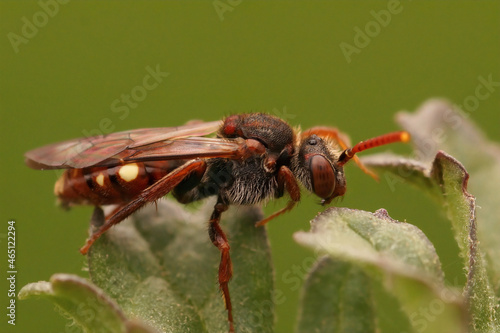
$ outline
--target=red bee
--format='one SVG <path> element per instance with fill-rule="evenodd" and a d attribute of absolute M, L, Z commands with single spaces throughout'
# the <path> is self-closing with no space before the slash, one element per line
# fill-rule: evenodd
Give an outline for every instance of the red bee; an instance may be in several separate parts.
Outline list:
<path fill-rule="evenodd" d="M 211 196 L 217 196 L 217 201 L 209 221 L 209 237 L 221 253 L 218 279 L 228 313 L 229 331 L 234 332 L 231 301 L 228 286 L 232 271 L 228 240 L 219 224 L 222 214 L 231 204 L 244 205 L 255 204 L 287 194 L 291 198 L 285 207 L 259 222 L 257 226 L 263 225 L 275 217 L 292 209 L 300 199 L 300 188 L 299 183 L 322 199 L 322 204 L 329 204 L 334 198 L 344 195 L 347 186 L 342 165 L 353 158 L 365 172 L 370 173 L 357 159 L 355 154 L 366 149 L 394 142 L 405 142 L 409 140 L 408 132 L 394 132 L 359 143 L 351 148 L 347 147 L 347 138 L 335 129 L 327 127 L 315 127 L 304 132 L 294 129 L 282 119 L 266 114 L 256 113 L 229 116 L 222 121 L 194 123 L 178 127 L 141 129 L 67 141 L 42 147 L 26 153 L 26 164 L 35 169 L 67 169 L 55 184 L 55 193 L 63 206 L 82 204 L 118 206 L 105 219 L 104 224 L 89 237 L 80 252 L 85 255 L 93 243 L 110 227 L 120 222 L 146 204 L 154 202 L 171 192 L 180 203 L 188 203 Z M 205 137 L 215 132 L 217 137 Z"/>

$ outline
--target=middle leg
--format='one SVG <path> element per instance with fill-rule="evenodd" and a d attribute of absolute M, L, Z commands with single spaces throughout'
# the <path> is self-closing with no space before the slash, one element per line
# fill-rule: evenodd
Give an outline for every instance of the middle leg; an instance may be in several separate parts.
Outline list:
<path fill-rule="evenodd" d="M 221 214 L 228 209 L 228 205 L 224 204 L 220 198 L 219 198 L 213 212 L 209 222 L 209 235 L 212 242 L 219 250 L 221 253 L 218 276 L 219 286 L 224 298 L 225 306 L 228 312 L 229 332 L 234 333 L 234 326 L 232 312 L 232 307 L 228 285 L 229 281 L 232 276 L 232 263 L 230 257 L 230 248 L 228 240 L 219 223 L 220 222 Z"/>

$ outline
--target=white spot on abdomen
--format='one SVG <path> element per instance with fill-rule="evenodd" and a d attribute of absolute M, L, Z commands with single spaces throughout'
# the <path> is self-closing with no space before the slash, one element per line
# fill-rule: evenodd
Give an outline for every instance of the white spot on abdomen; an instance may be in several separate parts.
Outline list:
<path fill-rule="evenodd" d="M 104 184 L 104 175 L 102 173 L 98 173 L 100 174 L 95 178 L 97 179 L 95 179 L 97 184 L 101 186 L 105 185 Z"/>
<path fill-rule="evenodd" d="M 56 182 L 54 188 L 54 194 L 57 196 L 61 195 L 63 193 L 64 189 L 65 179 L 64 180 L 65 175 L 63 174 Z"/>
<path fill-rule="evenodd" d="M 120 178 L 127 182 L 131 181 L 137 178 L 139 172 L 139 168 L 137 164 L 135 163 L 130 163 L 132 164 L 127 164 L 123 166 L 119 169 L 118 174 Z"/>

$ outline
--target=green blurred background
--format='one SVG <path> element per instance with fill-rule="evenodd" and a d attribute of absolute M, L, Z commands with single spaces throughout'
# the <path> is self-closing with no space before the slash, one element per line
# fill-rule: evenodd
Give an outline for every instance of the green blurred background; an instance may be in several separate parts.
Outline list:
<path fill-rule="evenodd" d="M 57 173 L 33 171 L 24 166 L 23 152 L 44 144 L 82 136 L 103 126 L 103 131 L 178 125 L 192 119 L 215 120 L 236 112 L 264 111 L 281 116 L 291 123 L 306 128 L 316 125 L 333 125 L 348 133 L 354 142 L 398 128 L 392 118 L 398 110 L 413 110 L 429 97 L 445 97 L 458 104 L 475 93 L 479 76 L 500 82 L 500 2 L 401 2 L 385 27 L 377 23 L 373 14 L 388 9 L 388 1 L 342 2 L 294 1 L 210 1 L 186 2 L 144 1 L 74 1 L 59 5 L 55 14 L 54 1 L 1 1 L 0 83 L 1 131 L 0 240 L 2 253 L 6 253 L 7 220 L 16 219 L 18 289 L 30 282 L 48 279 L 53 273 L 64 272 L 87 276 L 82 269 L 84 261 L 78 250 L 85 240 L 91 208 L 77 208 L 68 213 L 55 207 L 52 192 Z M 417 191 L 400 184 L 392 192 L 387 182 L 377 183 L 365 175 L 354 164 L 347 167 L 348 194 L 338 205 L 372 211 L 384 206 L 393 218 L 417 224 L 435 244 L 449 283 L 453 285 L 464 283 L 463 274 L 448 225 L 432 202 Z M 321 211 L 317 198 L 304 194 L 302 202 L 295 211 L 272 222 L 268 226 L 276 269 L 276 288 L 284 292 L 277 309 L 276 332 L 291 332 L 294 326 L 298 296 L 297 283 L 303 279 L 304 266 L 309 266 L 310 253 L 293 242 L 292 233 L 308 229 L 308 221 Z M 7 254 L 0 254 L 1 332 L 64 332 L 72 330 L 46 300 L 18 301 L 16 327 L 6 324 L 7 288 L 5 277 Z M 471 113 L 471 118 L 482 127 L 490 138 L 500 142 L 500 91 L 499 87 Z M 170 74 L 128 112 L 114 112 L 113 102 L 142 84 L 148 66 Z M 368 23 L 372 37 L 347 58 L 340 49 L 341 42 L 355 46 L 356 26 L 363 31 Z M 395 332 L 397 314 L 380 312 L 380 320 L 385 332 Z M 271 212 L 284 204 L 284 200 L 267 205 L 266 212 Z M 393 150 L 408 154 L 410 147 L 393 146 Z M 42 7 L 45 2 L 52 12 L 52 16 L 44 15 Z M 383 305 L 394 301 L 379 292 Z M 33 31 L 26 25 L 35 21 L 40 26 Z"/>

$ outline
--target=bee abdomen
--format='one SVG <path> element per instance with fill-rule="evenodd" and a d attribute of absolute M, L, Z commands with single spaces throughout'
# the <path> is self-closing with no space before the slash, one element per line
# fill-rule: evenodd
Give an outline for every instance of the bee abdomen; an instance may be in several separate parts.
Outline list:
<path fill-rule="evenodd" d="M 93 167 L 78 169 L 70 169 L 65 171 L 55 184 L 54 192 L 63 206 L 67 206 L 73 204 L 82 204 L 105 205 L 124 203 L 139 195 L 142 191 L 160 179 L 174 169 L 178 163 L 167 161 L 159 162 L 133 163 L 110 167 Z"/>

